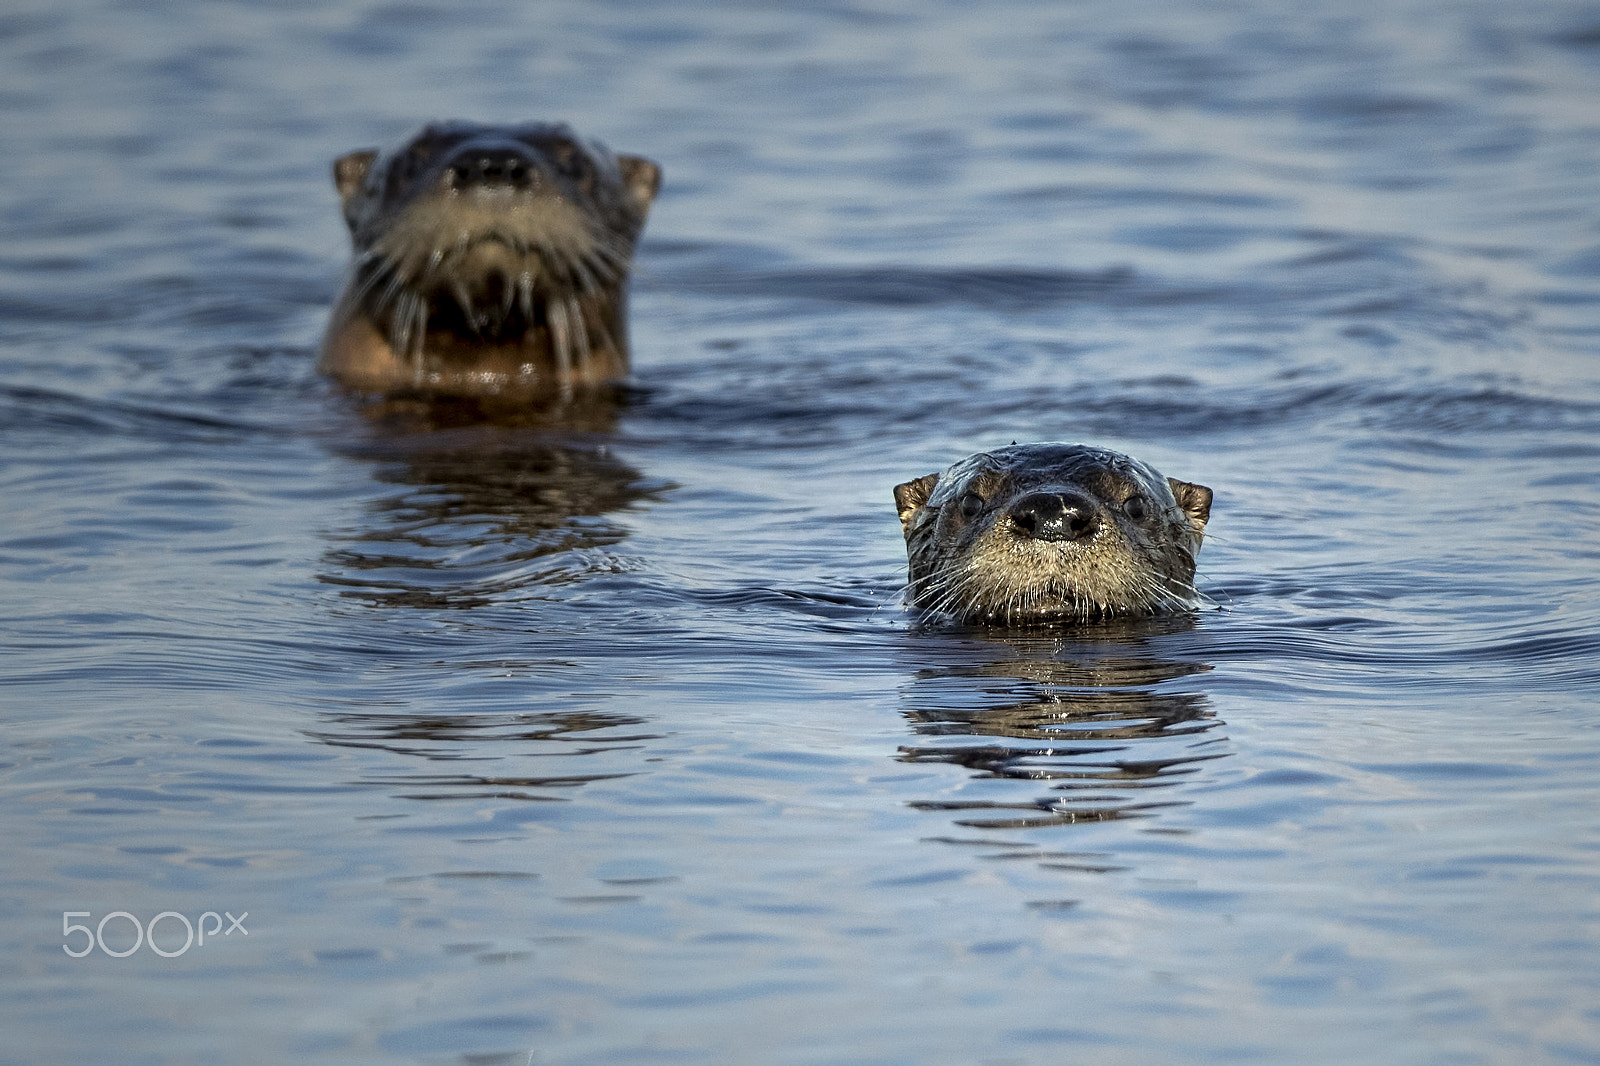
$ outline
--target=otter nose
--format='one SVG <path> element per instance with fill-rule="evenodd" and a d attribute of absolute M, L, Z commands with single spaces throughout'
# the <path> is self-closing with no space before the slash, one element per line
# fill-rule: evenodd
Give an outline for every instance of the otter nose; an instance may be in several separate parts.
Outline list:
<path fill-rule="evenodd" d="M 453 159 L 447 170 L 447 178 L 453 188 L 472 186 L 504 186 L 514 188 L 528 188 L 537 180 L 537 171 L 526 153 L 510 147 L 476 148 L 467 146 Z"/>
<path fill-rule="evenodd" d="M 1037 492 L 1028 495 L 1017 501 L 1008 512 L 1011 523 L 1023 535 L 1036 539 L 1050 541 L 1071 541 L 1088 539 L 1098 531 L 1100 524 L 1097 511 L 1093 503 L 1085 497 L 1072 493 Z"/>

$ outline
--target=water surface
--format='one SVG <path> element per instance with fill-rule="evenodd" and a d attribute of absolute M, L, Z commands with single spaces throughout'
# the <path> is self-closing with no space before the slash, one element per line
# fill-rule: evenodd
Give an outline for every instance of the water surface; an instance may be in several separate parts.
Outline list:
<path fill-rule="evenodd" d="M 785 6 L 77 3 L 17 4 L 0 21 L 0 480 L 0 580 L 2 1061 L 551 1063 L 1586 1062 L 1600 1061 L 1600 474 L 1600 18 L 1584 3 L 1421 0 L 1396 5 L 891 3 Z M 369 424 L 311 371 L 317 338 L 346 254 L 328 162 L 435 117 L 562 118 L 667 172 L 638 260 L 633 311 L 636 374 L 625 403 L 564 425 L 397 434 Z M 1217 490 L 1194 617 L 1017 633 L 925 624 L 899 607 L 904 558 L 889 489 L 982 447 L 1039 438 L 1098 442 Z M 133 926 L 165 912 L 249 917 L 186 951 L 178 918 L 133 952 Z M 95 924 L 118 910 L 86 958 L 62 921 Z"/>

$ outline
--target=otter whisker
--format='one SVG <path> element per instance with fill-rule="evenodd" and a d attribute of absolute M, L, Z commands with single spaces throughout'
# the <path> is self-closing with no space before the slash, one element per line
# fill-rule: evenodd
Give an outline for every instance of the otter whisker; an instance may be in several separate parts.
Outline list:
<path fill-rule="evenodd" d="M 516 279 L 509 275 L 505 275 L 501 281 L 501 297 L 499 311 L 502 320 L 510 316 L 517 301 L 517 292 Z"/>
<path fill-rule="evenodd" d="M 623 282 L 627 277 L 630 258 L 624 258 L 620 265 L 602 255 L 596 249 L 592 249 L 582 257 L 582 265 L 593 286 L 593 291 L 598 293 Z"/>
<path fill-rule="evenodd" d="M 570 376 L 572 365 L 569 328 L 565 303 L 553 303 L 547 306 L 547 315 L 550 335 L 562 400 L 569 398 L 571 389 Z"/>
<path fill-rule="evenodd" d="M 427 318 L 426 302 L 410 291 L 402 289 L 393 298 L 390 319 L 391 341 L 399 358 L 411 364 L 411 376 L 414 383 L 420 384 L 423 374 L 422 348 Z"/>
<path fill-rule="evenodd" d="M 604 313 L 597 309 L 592 324 L 594 329 L 597 333 L 600 344 L 604 349 L 612 351 L 623 351 L 623 346 L 607 326 Z"/>
<path fill-rule="evenodd" d="M 419 384 L 423 381 L 425 365 L 424 352 L 428 313 L 428 303 L 419 297 L 412 297 L 413 322 L 410 333 L 412 340 L 410 347 L 410 358 L 413 365 L 414 380 Z"/>
<path fill-rule="evenodd" d="M 931 601 L 925 604 L 924 608 L 933 612 L 967 616 L 976 612 L 979 605 L 975 588 L 969 579 L 971 575 L 963 570 L 958 570 L 940 585 L 930 587 Z"/>
<path fill-rule="evenodd" d="M 464 281 L 458 278 L 453 280 L 449 286 L 448 290 L 465 318 L 475 334 L 482 335 L 474 305 L 473 298 Z"/>
<path fill-rule="evenodd" d="M 607 263 L 616 271 L 619 276 L 625 273 L 630 265 L 632 250 L 632 242 L 624 241 L 609 234 L 598 235 L 591 248 L 591 253 L 594 257 Z"/>
<path fill-rule="evenodd" d="M 520 310 L 524 317 L 530 321 L 532 320 L 535 312 L 534 295 L 534 275 L 529 271 L 523 271 L 517 279 L 517 293 Z"/>
<path fill-rule="evenodd" d="M 356 306 L 366 301 L 369 295 L 380 282 L 392 284 L 396 281 L 393 265 L 385 258 L 370 251 L 358 257 L 353 265 L 351 288 L 343 299 Z"/>
<path fill-rule="evenodd" d="M 408 301 L 412 298 L 406 289 L 392 289 L 385 294 L 385 305 L 388 309 L 391 326 L 392 342 L 403 356 L 409 344 L 412 318 Z"/>
<path fill-rule="evenodd" d="M 577 286 L 581 292 L 586 295 L 597 293 L 600 289 L 600 284 L 585 258 L 580 257 L 572 260 L 568 268 L 573 272 Z"/>
<path fill-rule="evenodd" d="M 580 370 L 587 367 L 591 348 L 583 312 L 576 297 L 569 297 L 566 302 L 573 330 L 577 360 L 577 366 Z"/>
<path fill-rule="evenodd" d="M 957 583 L 954 577 L 940 578 L 939 574 L 929 577 L 921 577 L 913 575 L 905 586 L 904 593 L 909 602 L 920 606 L 925 610 L 936 612 L 947 611 L 952 586 Z"/>

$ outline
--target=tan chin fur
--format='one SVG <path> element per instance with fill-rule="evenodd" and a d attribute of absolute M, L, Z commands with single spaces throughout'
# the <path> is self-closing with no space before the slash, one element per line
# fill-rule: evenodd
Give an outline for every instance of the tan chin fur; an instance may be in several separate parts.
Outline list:
<path fill-rule="evenodd" d="M 1159 570 L 1127 544 L 1104 544 L 1086 549 L 1009 545 L 998 538 L 987 538 L 963 558 L 934 565 L 920 582 L 912 582 L 912 600 L 924 609 L 974 621 L 1012 625 L 1046 621 L 1149 615 L 1199 606 L 1191 584 Z"/>
<path fill-rule="evenodd" d="M 436 196 L 408 206 L 371 245 L 370 253 L 389 262 L 409 285 L 433 286 L 454 278 L 472 279 L 494 269 L 540 272 L 545 259 L 577 263 L 592 259 L 601 262 L 596 238 L 583 214 L 562 201 L 483 203 Z"/>
<path fill-rule="evenodd" d="M 625 298 L 625 269 L 586 232 L 578 240 L 572 231 L 582 221 L 569 219 L 559 241 L 542 236 L 534 240 L 510 227 L 497 228 L 491 241 L 465 229 L 455 231 L 452 244 L 426 244 L 406 239 L 420 230 L 409 222 L 375 243 L 340 299 L 326 336 L 321 368 L 346 386 L 362 392 L 387 392 L 399 389 L 428 390 L 466 395 L 501 394 L 510 389 L 549 394 L 626 375 L 627 362 L 621 306 Z M 464 322 L 474 322 L 487 301 L 497 304 L 499 316 L 518 313 L 529 328 L 517 337 L 476 336 L 474 331 L 442 332 L 428 329 L 438 306 L 447 301 L 454 304 Z M 446 235 L 437 221 L 424 228 L 429 236 Z"/>
<path fill-rule="evenodd" d="M 368 395 L 430 393 L 448 396 L 512 399 L 520 395 L 526 402 L 563 400 L 575 390 L 618 380 L 629 372 L 625 350 L 604 331 L 588 325 L 583 328 L 588 337 L 581 358 L 574 355 L 576 329 L 568 322 L 568 355 L 551 360 L 550 350 L 563 342 L 548 340 L 548 330 L 539 330 L 515 344 L 492 344 L 428 335 L 403 354 L 361 308 L 342 304 L 333 314 L 323 344 L 318 369 L 354 392 Z M 621 332 L 620 324 L 608 327 Z"/>

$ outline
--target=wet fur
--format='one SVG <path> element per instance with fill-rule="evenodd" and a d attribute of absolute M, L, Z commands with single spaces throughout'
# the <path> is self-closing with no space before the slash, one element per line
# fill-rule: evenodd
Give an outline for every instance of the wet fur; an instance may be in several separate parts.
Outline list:
<path fill-rule="evenodd" d="M 567 397 L 575 387 L 613 380 L 627 374 L 626 296 L 633 249 L 661 180 L 656 164 L 636 156 L 616 156 L 563 125 L 533 123 L 503 127 L 444 122 L 426 127 L 392 150 L 351 152 L 334 163 L 334 177 L 352 239 L 354 262 L 326 332 L 319 368 L 349 388 L 370 394 L 542 399 Z M 462 178 L 463 168 L 483 153 L 517 153 L 519 182 Z"/>
<path fill-rule="evenodd" d="M 1213 494 L 1209 488 L 1165 477 L 1139 461 L 1106 449 L 1070 444 L 1015 445 L 970 457 L 945 470 L 897 486 L 894 493 L 907 545 L 909 565 L 908 602 L 917 607 L 974 622 L 1009 625 L 1155 614 L 1193 609 L 1200 604 L 1192 581 Z M 1019 499 L 1038 494 L 1067 493 L 1093 504 L 1093 535 L 1070 543 L 1029 536 L 1012 515 Z"/>

